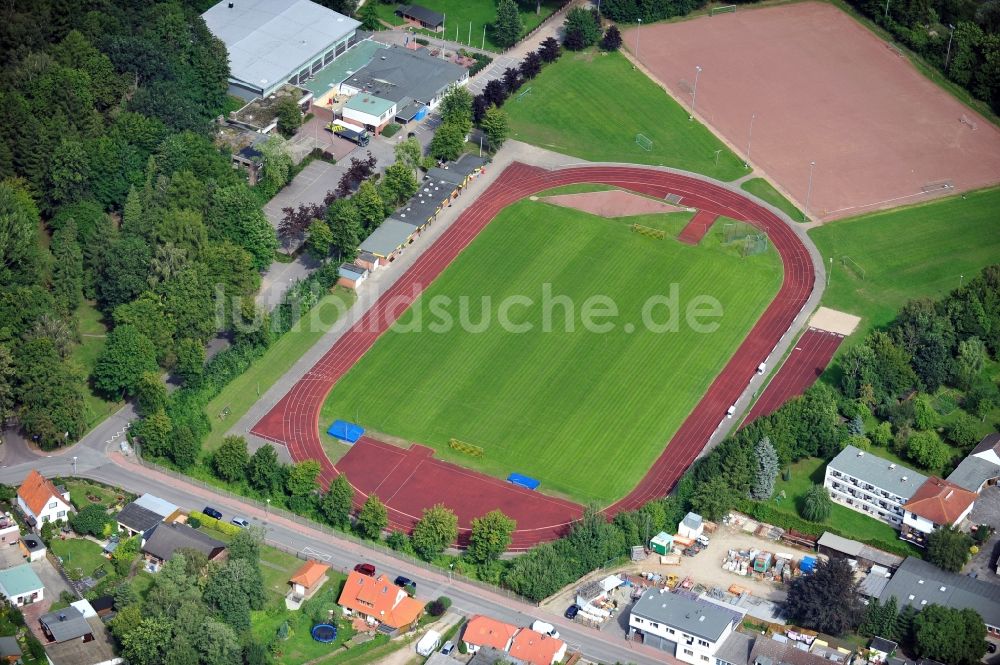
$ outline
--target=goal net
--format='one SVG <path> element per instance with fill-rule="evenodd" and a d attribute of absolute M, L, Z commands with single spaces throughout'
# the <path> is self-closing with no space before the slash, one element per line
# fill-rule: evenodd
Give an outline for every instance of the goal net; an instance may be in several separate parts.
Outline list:
<path fill-rule="evenodd" d="M 710 16 L 714 16 L 718 14 L 727 13 L 736 13 L 736 5 L 721 5 L 723 6 L 714 7 L 710 9 Z"/>
<path fill-rule="evenodd" d="M 636 135 L 635 140 L 636 144 L 643 149 L 647 151 L 651 151 L 653 146 L 653 141 L 641 133 Z"/>

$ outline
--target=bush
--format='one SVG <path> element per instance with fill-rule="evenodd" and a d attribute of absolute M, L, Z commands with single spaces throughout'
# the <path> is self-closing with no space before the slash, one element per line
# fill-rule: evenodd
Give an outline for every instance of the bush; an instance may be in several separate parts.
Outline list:
<path fill-rule="evenodd" d="M 426 39 L 420 38 L 419 37 L 414 40 L 417 44 L 419 44 L 423 46 L 429 46 L 430 42 Z"/>
<path fill-rule="evenodd" d="M 198 521 L 199 526 L 203 525 L 221 532 L 226 535 L 234 537 L 243 531 L 241 528 L 235 525 L 215 519 L 200 512 L 195 511 L 190 513 L 189 518 L 189 524 L 192 519 Z"/>
<path fill-rule="evenodd" d="M 201 520 L 196 517 L 190 517 L 187 523 L 191 528 L 196 529 L 200 528 L 202 524 Z"/>
<path fill-rule="evenodd" d="M 396 123 L 391 123 L 382 130 L 381 135 L 385 138 L 390 138 L 399 132 L 402 126 Z"/>
<path fill-rule="evenodd" d="M 832 501 L 826 488 L 820 485 L 815 485 L 805 493 L 800 511 L 803 518 L 812 522 L 823 522 L 829 517 L 832 509 Z"/>
<path fill-rule="evenodd" d="M 433 617 L 439 617 L 443 615 L 447 609 L 439 601 L 435 600 L 427 604 L 426 610 L 427 614 Z"/>

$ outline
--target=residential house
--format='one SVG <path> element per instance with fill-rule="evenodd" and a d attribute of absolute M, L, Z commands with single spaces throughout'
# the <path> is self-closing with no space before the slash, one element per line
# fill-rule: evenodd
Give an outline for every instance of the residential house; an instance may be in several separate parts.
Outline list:
<path fill-rule="evenodd" d="M 963 575 L 946 572 L 928 562 L 909 556 L 892 576 L 880 595 L 881 602 L 888 602 L 889 598 L 895 597 L 900 608 L 908 604 L 919 611 L 931 603 L 957 609 L 973 608 L 982 617 L 988 633 L 994 637 L 1000 637 L 1000 585 L 983 581 Z"/>
<path fill-rule="evenodd" d="M 839 654 L 835 651 L 825 650 L 821 653 L 816 652 L 815 647 L 812 652 L 802 648 L 802 643 L 791 642 L 787 640 L 781 641 L 764 637 L 755 638 L 748 663 L 755 665 L 831 665 L 838 662 L 842 663 L 846 662 L 847 654 Z"/>
<path fill-rule="evenodd" d="M 161 520 L 165 522 L 172 522 L 177 520 L 182 514 L 181 508 L 163 499 L 148 493 L 138 497 L 133 503 L 160 516 Z"/>
<path fill-rule="evenodd" d="M 824 484 L 834 501 L 851 509 L 887 523 L 897 528 L 901 528 L 905 511 L 903 507 L 926 481 L 927 477 L 910 469 L 848 445 L 828 464 L 825 471 Z"/>
<path fill-rule="evenodd" d="M 500 652 L 505 652 L 509 650 L 514 637 L 518 631 L 518 627 L 483 615 L 475 615 L 467 622 L 463 633 L 462 640 L 469 652 L 475 653 L 482 649 L 494 649 Z"/>
<path fill-rule="evenodd" d="M 979 443 L 948 477 L 948 481 L 978 494 L 984 487 L 995 485 L 1000 481 L 1000 433 L 992 433 L 982 439 Z"/>
<path fill-rule="evenodd" d="M 15 636 L 4 636 L 0 638 L 0 662 L 11 664 L 19 662 L 22 656 L 22 652 Z"/>
<path fill-rule="evenodd" d="M 670 652 L 680 661 L 694 665 L 705 663 L 715 663 L 715 654 L 743 619 L 744 612 L 735 607 L 724 607 L 683 592 L 670 593 L 663 589 L 646 591 L 631 609 L 629 620 L 630 629 L 642 635 L 644 644 Z"/>
<path fill-rule="evenodd" d="M 523 665 L 521 662 L 514 659 L 508 654 L 502 651 L 492 647 L 483 647 L 476 651 L 473 656 L 466 665 L 495 665 L 498 663 L 509 663 L 512 665 Z"/>
<path fill-rule="evenodd" d="M 40 601 L 44 598 L 44 586 L 38 576 L 27 563 L 0 571 L 0 594 L 13 605 L 21 606 Z"/>
<path fill-rule="evenodd" d="M 136 503 L 132 502 L 124 507 L 119 513 L 116 518 L 122 537 L 127 538 L 146 533 L 163 521 L 162 516 Z"/>
<path fill-rule="evenodd" d="M 423 613 L 424 603 L 410 597 L 405 590 L 395 585 L 384 575 L 374 577 L 351 571 L 338 601 L 345 615 L 363 617 L 369 624 L 378 626 L 380 631 L 392 635 L 399 634 L 412 628 Z"/>
<path fill-rule="evenodd" d="M 94 639 L 93 629 L 87 619 L 78 608 L 71 606 L 62 609 L 50 612 L 41 616 L 39 620 L 45 636 L 52 642 L 60 643 L 72 640 L 80 640 L 84 642 L 88 642 Z"/>
<path fill-rule="evenodd" d="M 514 637 L 508 652 L 510 656 L 518 660 L 531 665 L 552 665 L 563 660 L 566 654 L 567 646 L 565 642 L 557 638 L 537 632 L 528 628 L 521 628 Z"/>
<path fill-rule="evenodd" d="M 970 514 L 979 495 L 958 485 L 936 477 L 930 477 L 903 506 L 904 516 L 901 531 L 901 537 L 923 547 L 928 535 L 942 526 L 959 526 Z"/>
<path fill-rule="evenodd" d="M 292 575 L 289 581 L 291 588 L 288 595 L 289 599 L 297 608 L 302 601 L 313 596 L 323 585 L 328 580 L 329 565 L 310 560 L 308 560 Z"/>
<path fill-rule="evenodd" d="M 17 505 L 25 515 L 30 526 L 34 527 L 50 521 L 65 520 L 73 509 L 71 505 L 69 492 L 62 488 L 58 488 L 36 470 L 31 470 L 17 491 Z"/>
<path fill-rule="evenodd" d="M 159 523 L 143 539 L 140 550 L 154 569 L 170 559 L 178 549 L 193 549 L 204 553 L 210 561 L 225 559 L 226 553 L 226 547 L 224 543 L 202 533 L 184 524 L 176 523 Z"/>
<path fill-rule="evenodd" d="M 750 661 L 750 654 L 754 645 L 756 636 L 750 634 L 734 631 L 726 638 L 716 651 L 714 655 L 715 660 L 713 665 L 747 665 Z"/>

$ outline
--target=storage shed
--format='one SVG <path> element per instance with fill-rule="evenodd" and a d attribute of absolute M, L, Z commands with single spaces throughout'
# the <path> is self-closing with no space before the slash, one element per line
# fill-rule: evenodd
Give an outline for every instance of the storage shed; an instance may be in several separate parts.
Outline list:
<path fill-rule="evenodd" d="M 666 555 L 671 552 L 673 545 L 673 536 L 662 531 L 650 540 L 649 545 L 650 550 L 661 555 Z"/>

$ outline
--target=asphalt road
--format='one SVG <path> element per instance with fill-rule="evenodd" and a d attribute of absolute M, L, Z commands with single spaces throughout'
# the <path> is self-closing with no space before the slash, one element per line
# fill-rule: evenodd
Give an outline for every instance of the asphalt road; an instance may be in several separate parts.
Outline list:
<path fill-rule="evenodd" d="M 105 482 L 136 493 L 150 492 L 188 510 L 200 510 L 207 505 L 222 511 L 226 520 L 238 515 L 265 529 L 267 541 L 273 545 L 324 561 L 345 572 L 361 561 L 369 561 L 392 578 L 401 574 L 417 582 L 418 595 L 426 600 L 445 595 L 453 599 L 453 609 L 467 616 L 482 613 L 523 627 L 538 617 L 555 625 L 572 650 L 580 651 L 589 659 L 610 664 L 617 661 L 648 665 L 673 661 L 666 653 L 626 642 L 623 632 L 616 629 L 602 632 L 584 627 L 516 599 L 488 591 L 458 580 L 450 580 L 446 572 L 431 571 L 383 553 L 250 506 L 240 501 L 140 466 L 119 453 L 119 438 L 110 439 L 117 431 L 114 424 L 126 422 L 121 411 L 80 443 L 62 454 L 51 455 L 39 454 L 13 442 L 3 445 L 4 463 L 0 470 L 0 482 L 17 486 L 32 467 L 47 476 L 64 475 L 77 475 Z"/>

